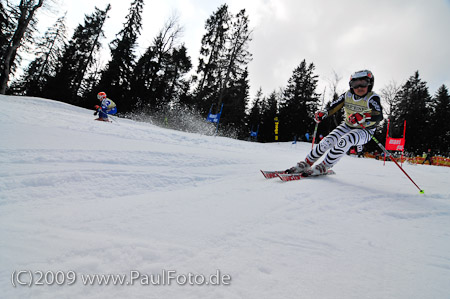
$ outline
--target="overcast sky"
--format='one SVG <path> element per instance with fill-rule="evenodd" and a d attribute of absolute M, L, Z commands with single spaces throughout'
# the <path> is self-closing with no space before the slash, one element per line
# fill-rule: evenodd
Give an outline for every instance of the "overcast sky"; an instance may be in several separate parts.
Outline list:
<path fill-rule="evenodd" d="M 348 86 L 348 78 L 352 72 L 362 69 L 371 69 L 375 76 L 375 92 L 393 81 L 400 85 L 418 70 L 422 80 L 426 82 L 432 96 L 443 83 L 450 89 L 450 0 L 314 0 L 145 0 L 143 19 L 143 29 L 139 40 L 138 55 L 145 50 L 170 16 L 176 13 L 184 30 L 181 40 L 186 46 L 196 69 L 205 22 L 222 4 L 227 3 L 231 13 L 235 14 L 242 9 L 246 9 L 254 33 L 249 49 L 254 59 L 249 63 L 250 97 L 254 98 L 256 91 L 261 87 L 266 97 L 273 91 L 286 86 L 294 68 L 298 66 L 304 58 L 308 64 L 314 62 L 319 79 L 318 93 L 322 93 L 327 86 L 326 101 L 330 99 L 329 82 L 335 73 L 342 77 L 338 91 L 343 92 Z M 84 24 L 84 15 L 94 12 L 94 5 L 103 10 L 109 2 L 112 7 L 104 27 L 107 38 L 103 40 L 105 50 L 108 44 L 122 28 L 132 0 L 57 0 L 59 4 L 58 12 L 52 13 L 42 11 L 38 16 L 43 25 L 49 26 L 67 10 L 67 24 L 69 28 L 69 39 L 78 23 Z"/>

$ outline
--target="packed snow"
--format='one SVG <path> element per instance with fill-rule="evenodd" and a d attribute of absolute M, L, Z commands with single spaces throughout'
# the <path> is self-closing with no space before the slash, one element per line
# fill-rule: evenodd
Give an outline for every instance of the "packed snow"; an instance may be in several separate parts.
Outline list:
<path fill-rule="evenodd" d="M 425 165 L 403 165 L 406 171 L 426 193 L 422 195 L 394 163 L 346 156 L 334 168 L 336 175 L 286 182 L 277 179 L 265 180 L 259 170 L 285 169 L 292 166 L 306 155 L 312 144 L 274 143 L 262 144 L 181 132 L 120 118 L 111 123 L 94 121 L 93 111 L 46 99 L 0 95 L 0 232 L 0 287 L 3 298 L 314 298 L 450 298 L 450 168 Z M 124 275 L 123 283 L 88 283 L 87 275 Z"/>

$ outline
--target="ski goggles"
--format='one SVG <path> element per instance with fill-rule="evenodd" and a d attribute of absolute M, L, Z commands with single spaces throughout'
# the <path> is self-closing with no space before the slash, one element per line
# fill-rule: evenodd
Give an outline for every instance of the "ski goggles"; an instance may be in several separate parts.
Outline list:
<path fill-rule="evenodd" d="M 351 88 L 355 89 L 358 88 L 364 88 L 369 86 L 369 82 L 366 80 L 352 80 L 350 84 Z"/>

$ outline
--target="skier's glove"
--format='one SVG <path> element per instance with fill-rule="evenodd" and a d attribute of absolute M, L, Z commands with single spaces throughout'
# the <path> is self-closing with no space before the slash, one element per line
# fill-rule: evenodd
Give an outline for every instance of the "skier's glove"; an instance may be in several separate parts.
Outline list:
<path fill-rule="evenodd" d="M 314 119 L 316 123 L 320 123 L 321 121 L 327 117 L 328 113 L 327 111 L 317 111 L 314 116 Z"/>
<path fill-rule="evenodd" d="M 364 114 L 357 113 L 353 113 L 348 117 L 348 121 L 352 124 L 354 125 L 358 125 L 363 123 L 367 120 L 369 120 L 371 119 L 371 115 L 368 113 L 362 113 Z"/>
<path fill-rule="evenodd" d="M 93 115 L 96 116 L 98 113 L 98 111 L 95 111 Z"/>
<path fill-rule="evenodd" d="M 100 106 L 99 105 L 95 105 L 95 110 L 101 109 L 100 108 Z"/>

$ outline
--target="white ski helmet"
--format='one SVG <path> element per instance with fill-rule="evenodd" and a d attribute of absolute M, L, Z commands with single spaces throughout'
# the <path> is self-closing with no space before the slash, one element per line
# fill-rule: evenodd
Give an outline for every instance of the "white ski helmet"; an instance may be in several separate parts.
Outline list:
<path fill-rule="evenodd" d="M 349 85 L 352 92 L 353 94 L 352 81 L 354 81 L 360 79 L 366 79 L 368 82 L 369 83 L 368 88 L 368 92 L 369 92 L 373 89 L 374 83 L 374 77 L 373 73 L 369 70 L 361 70 L 354 73 L 350 76 Z"/>

